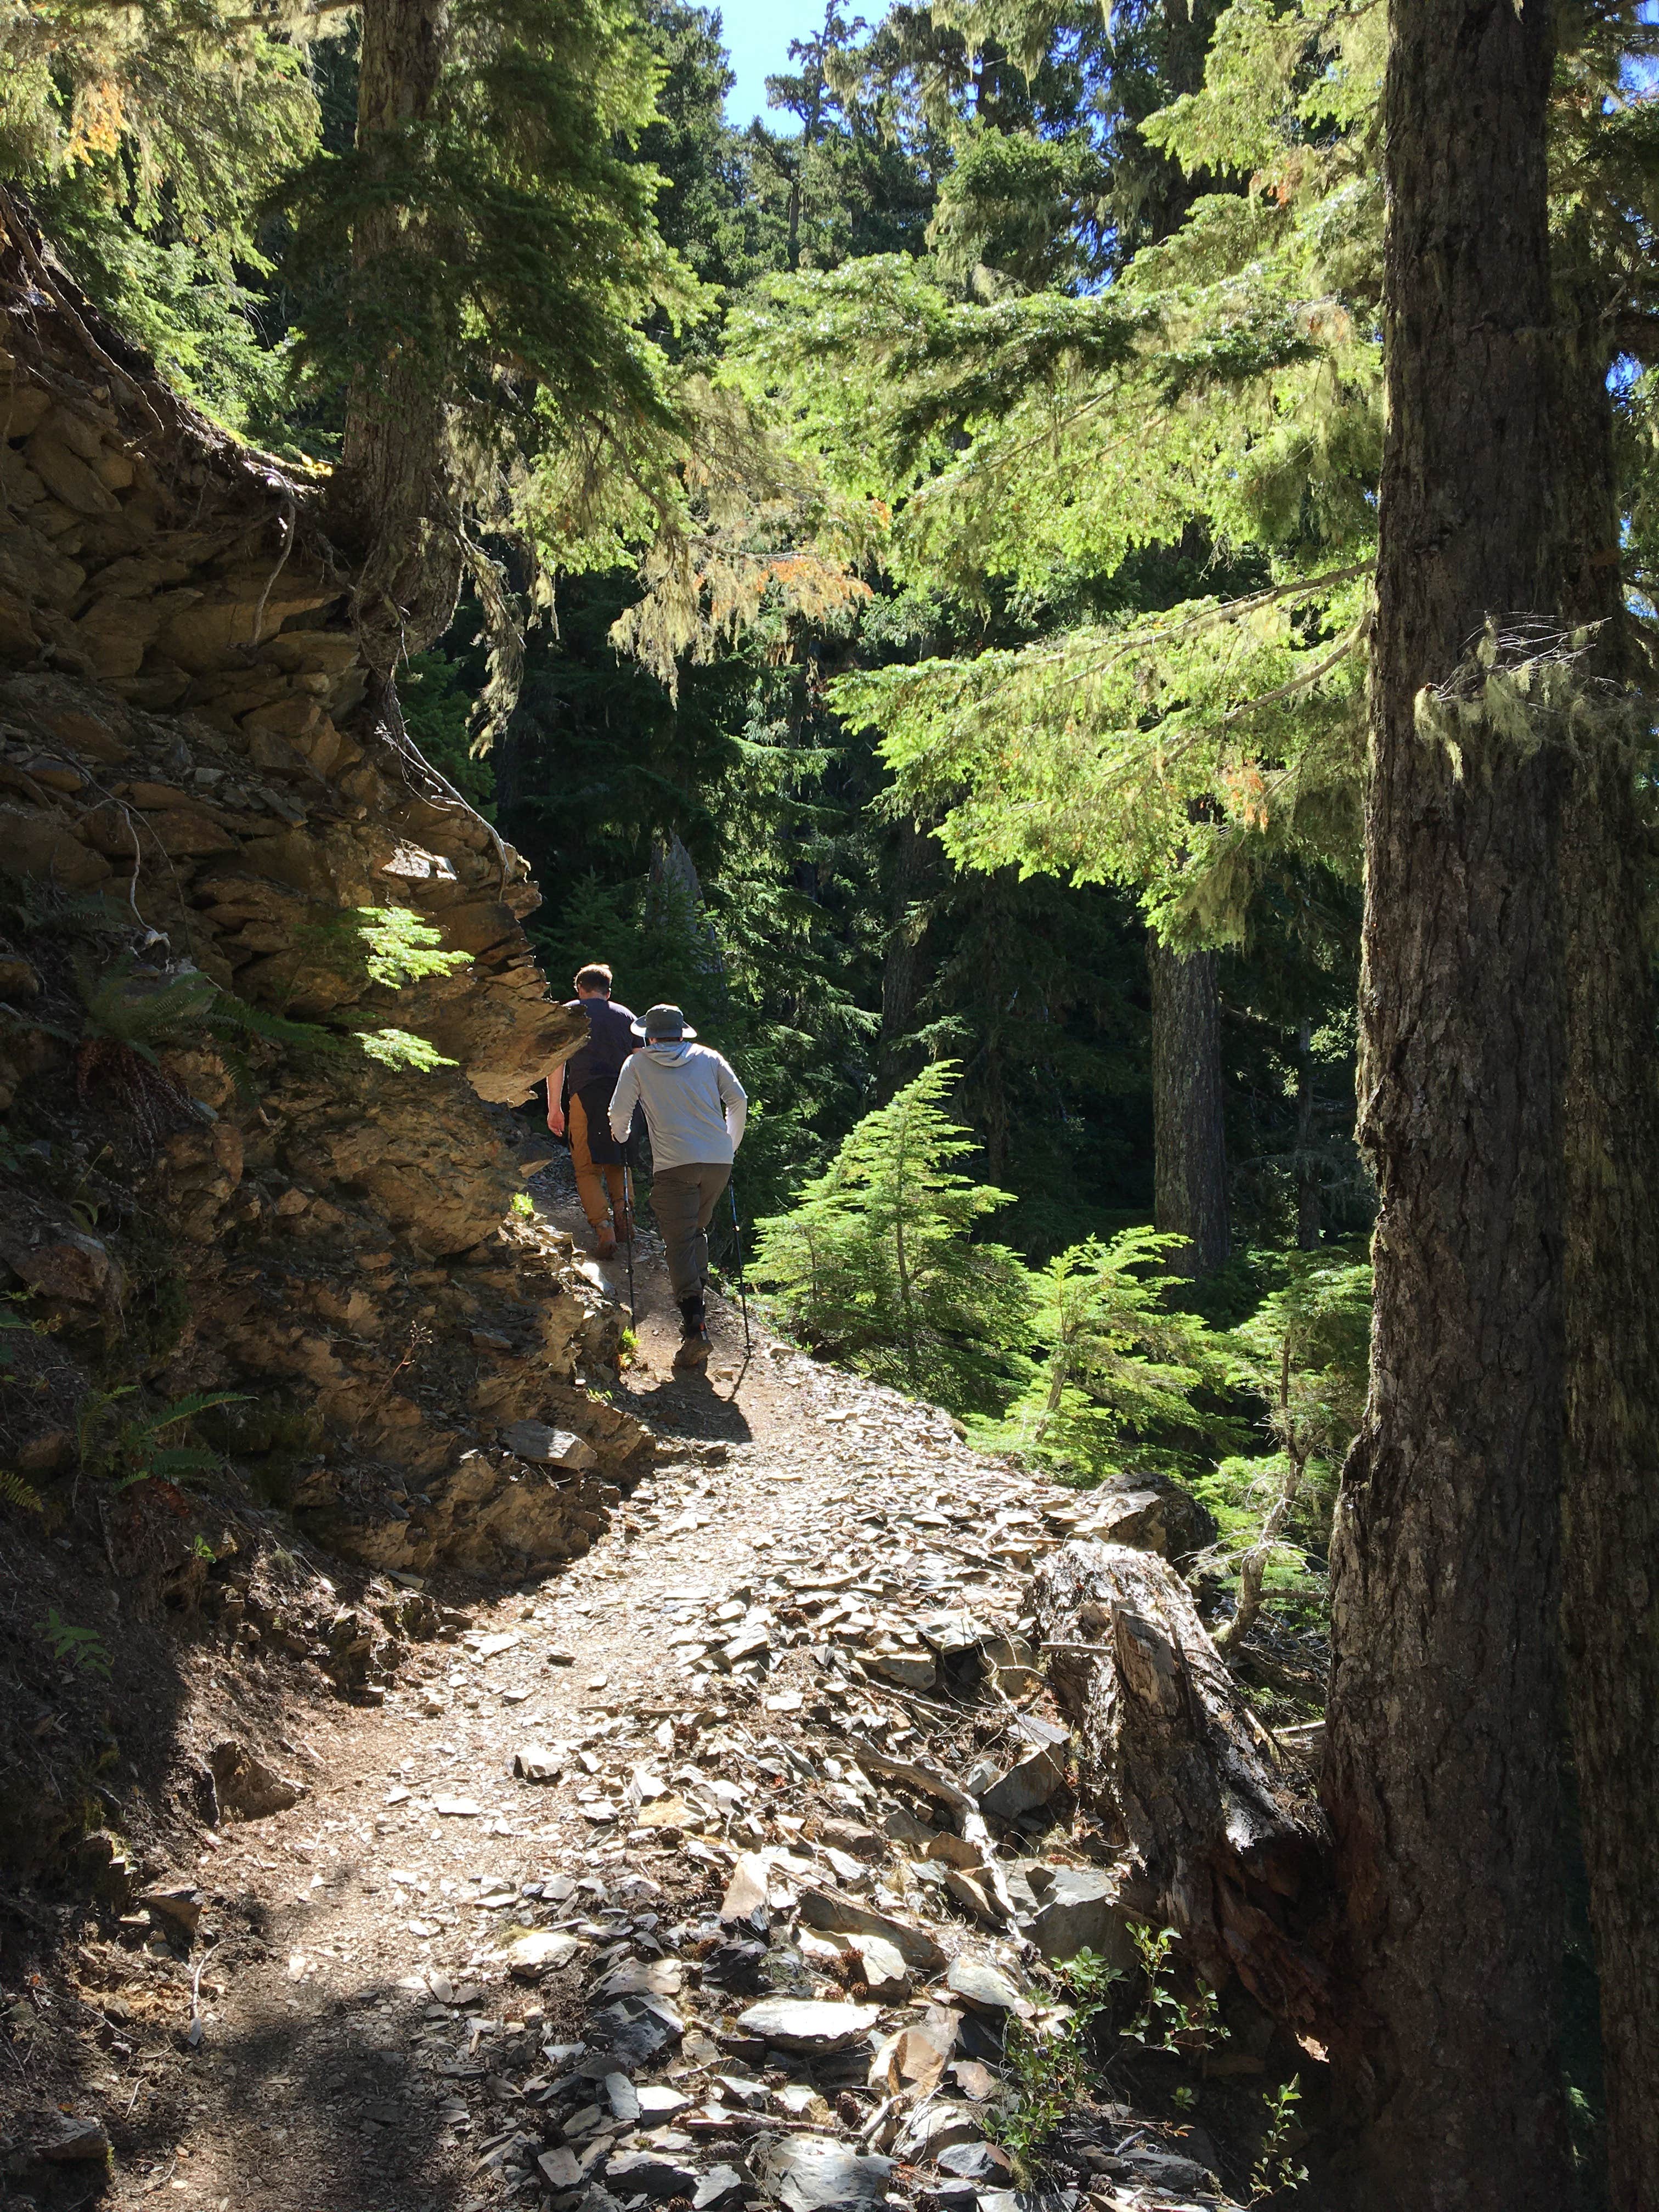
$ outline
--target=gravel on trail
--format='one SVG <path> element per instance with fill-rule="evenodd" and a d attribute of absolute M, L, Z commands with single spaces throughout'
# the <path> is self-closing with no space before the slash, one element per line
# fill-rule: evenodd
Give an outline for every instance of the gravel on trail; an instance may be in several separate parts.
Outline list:
<path fill-rule="evenodd" d="M 1091 1500 L 969 1451 L 947 1415 L 795 1354 L 716 1300 L 707 1374 L 675 1376 L 676 1321 L 653 1240 L 642 1231 L 635 1256 L 640 1344 L 617 1396 L 658 1434 L 658 1461 L 588 1554 L 536 1584 L 472 1605 L 376 1707 L 335 1703 L 305 1720 L 299 1802 L 202 1835 L 191 1929 L 153 1896 L 128 1928 L 188 2023 L 167 2082 L 155 2059 L 124 2072 L 118 2034 L 63 2132 L 95 2124 L 118 2152 L 100 2202 L 230 2212 L 492 2212 L 499 2205 L 589 2212 L 671 2203 L 702 2212 L 921 2204 L 929 2212 L 1112 2212 L 1229 2203 L 1202 2124 L 1110 2104 L 1079 2106 L 1042 2174 L 1016 2171 L 995 2124 L 1011 2035 L 1041 2033 L 1066 2016 L 1049 1960 L 1089 1948 L 1133 1962 L 1114 1904 L 1111 1852 L 1076 1808 L 1066 1744 L 1023 1620 L 1024 1576 L 1047 1550 L 1094 1525 Z M 167 2099 L 170 2141 L 143 2134 L 146 2101 Z M 602 1272 L 625 1297 L 621 1259 Z"/>

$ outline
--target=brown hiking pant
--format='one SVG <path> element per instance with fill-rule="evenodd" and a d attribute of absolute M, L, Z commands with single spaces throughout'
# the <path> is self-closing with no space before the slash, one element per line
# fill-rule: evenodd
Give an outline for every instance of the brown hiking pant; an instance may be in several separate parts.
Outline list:
<path fill-rule="evenodd" d="M 610 1225 L 610 1214 L 613 1210 L 617 1234 L 626 1234 L 626 1199 L 623 1167 L 620 1164 L 602 1166 L 593 1161 L 589 1146 L 587 1118 L 580 1097 L 573 1092 L 569 1098 L 567 1114 L 567 1132 L 579 1194 L 588 1222 L 595 1231 L 603 1231 Z"/>
<path fill-rule="evenodd" d="M 708 1228 L 732 1176 L 731 1163 L 680 1164 L 656 1170 L 651 1187 L 651 1205 L 664 1240 L 667 1267 L 675 1303 L 702 1295 L 708 1264 Z"/>

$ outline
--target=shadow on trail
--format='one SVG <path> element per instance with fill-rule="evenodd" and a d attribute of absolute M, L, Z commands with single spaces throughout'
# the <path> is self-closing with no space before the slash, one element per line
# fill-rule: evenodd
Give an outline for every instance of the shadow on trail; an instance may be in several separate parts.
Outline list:
<path fill-rule="evenodd" d="M 649 1377 L 642 1374 L 638 1383 L 625 1376 L 616 1402 L 659 1434 L 702 1441 L 749 1442 L 753 1436 L 749 1420 L 735 1397 L 742 1376 L 729 1382 L 714 1381 L 705 1372 Z"/>
<path fill-rule="evenodd" d="M 377 2207 L 377 2212 L 443 2212 L 475 2195 L 468 2173 L 493 2132 L 510 2127 L 514 2111 L 503 2102 L 500 2118 L 462 2118 L 464 2100 L 453 2093 L 465 2077 L 475 2112 L 488 2062 L 466 2057 L 468 2030 L 461 2015 L 447 2016 L 433 2042 L 415 2042 L 434 2029 L 418 1998 L 383 1983 L 343 1993 L 325 2012 L 306 2018 L 278 1996 L 248 2029 L 218 2044 L 216 2057 L 229 2107 L 240 2113 L 244 2134 L 232 2201 L 246 2207 L 292 2202 L 297 2189 L 305 2202 Z M 496 2034 L 482 2045 L 493 2062 L 504 2039 Z M 477 2069 L 459 2079 L 446 2070 L 463 2064 Z M 526 2108 L 526 2129 L 535 2130 L 534 2108 Z"/>

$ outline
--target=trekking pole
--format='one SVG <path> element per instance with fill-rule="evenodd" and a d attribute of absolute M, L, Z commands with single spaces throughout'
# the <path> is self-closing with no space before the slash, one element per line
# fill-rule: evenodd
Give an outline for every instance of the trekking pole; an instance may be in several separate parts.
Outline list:
<path fill-rule="evenodd" d="M 728 1191 L 731 1205 L 737 1263 L 738 1278 L 744 1333 L 745 1358 L 750 1357 L 751 1348 L 749 1320 L 746 1300 L 746 1286 L 739 1219 L 736 1204 L 734 1183 L 728 1182 Z"/>
<path fill-rule="evenodd" d="M 636 1225 L 632 1184 L 627 1155 L 624 1150 L 623 1162 L 624 1186 L 624 1199 L 627 1231 L 627 1265 L 629 1296 L 630 1325 L 636 1323 L 638 1317 L 635 1300 L 634 1268 L 634 1241 Z"/>

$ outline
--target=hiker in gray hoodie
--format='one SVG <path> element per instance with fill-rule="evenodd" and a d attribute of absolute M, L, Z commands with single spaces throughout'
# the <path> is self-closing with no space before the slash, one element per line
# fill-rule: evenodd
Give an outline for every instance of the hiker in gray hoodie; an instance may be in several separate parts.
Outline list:
<path fill-rule="evenodd" d="M 644 1045 L 624 1063 L 610 1103 L 609 1119 L 618 1144 L 625 1140 L 636 1103 L 642 1106 L 650 1133 L 653 1161 L 652 1206 L 664 1238 L 672 1289 L 682 1316 L 683 1335 L 673 1364 L 678 1369 L 702 1367 L 709 1356 L 705 1311 L 708 1224 L 731 1177 L 732 1159 L 745 1127 L 747 1096 L 726 1059 L 696 1040 L 679 1007 L 659 1004 L 631 1027 Z"/>

